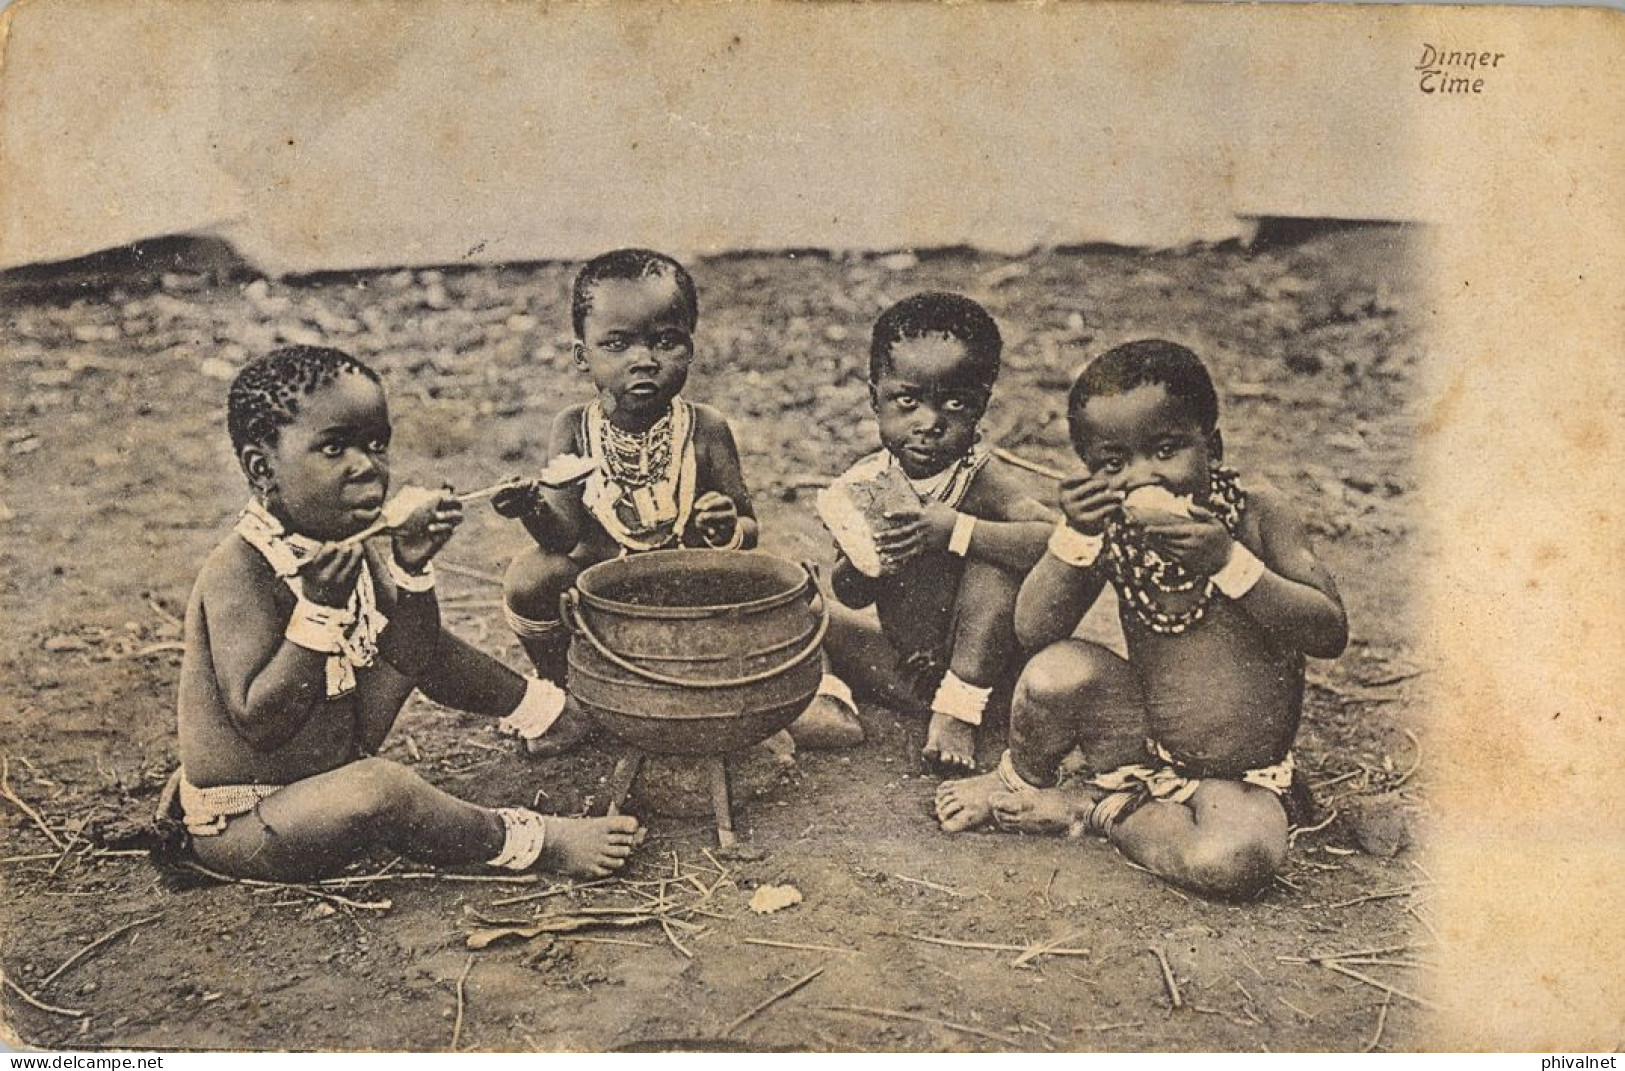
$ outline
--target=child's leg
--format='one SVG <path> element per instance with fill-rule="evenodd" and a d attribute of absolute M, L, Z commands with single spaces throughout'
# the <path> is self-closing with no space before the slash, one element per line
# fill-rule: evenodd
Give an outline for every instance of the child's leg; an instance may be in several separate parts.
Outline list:
<path fill-rule="evenodd" d="M 572 587 L 581 568 L 566 555 L 548 553 L 533 547 L 520 553 L 511 564 L 504 579 L 505 610 L 508 621 L 539 675 L 562 687 L 565 681 L 569 635 L 559 617 L 561 595 Z"/>
<path fill-rule="evenodd" d="M 992 689 L 1007 675 L 1019 652 L 1014 630 L 1014 607 L 1022 578 L 1013 572 L 983 561 L 968 561 L 956 594 L 950 643 L 950 668 L 932 703 L 932 715 L 923 752 L 927 759 L 946 768 L 967 771 L 975 770 L 976 731 Z"/>
<path fill-rule="evenodd" d="M 1110 831 L 1110 839 L 1123 855 L 1166 880 L 1205 895 L 1227 898 L 1251 896 L 1263 888 L 1284 863 L 1287 850 L 1287 818 L 1278 796 L 1267 790 L 1244 782 L 1204 779 L 1186 804 L 1151 801 L 1139 807 Z"/>
<path fill-rule="evenodd" d="M 1084 789 L 1055 789 L 1060 763 L 1074 747 L 1082 747 L 1088 769 L 1100 771 L 1145 758 L 1145 715 L 1139 685 L 1127 662 L 1102 646 L 1073 638 L 1046 647 L 1023 668 L 1012 699 L 1009 761 L 1011 777 L 996 772 L 943 784 L 937 794 L 937 814 L 945 832 L 959 832 L 984 823 L 997 814 L 1002 824 L 1031 831 L 1065 830 L 1081 814 L 1086 816 L 1094 798 Z"/>
<path fill-rule="evenodd" d="M 498 812 L 463 801 L 429 784 L 416 774 L 388 760 L 370 757 L 295 783 L 263 801 L 254 812 L 232 819 L 221 834 L 194 838 L 194 850 L 203 865 L 232 875 L 270 880 L 306 880 L 336 872 L 379 847 L 430 864 L 461 865 L 490 861 L 504 849 L 505 825 Z M 637 820 L 623 816 L 609 819 L 547 819 L 543 851 L 538 865 L 578 876 L 603 876 L 620 867 L 631 852 L 637 830 Z"/>
<path fill-rule="evenodd" d="M 922 704 L 902 666 L 902 657 L 872 617 L 831 602 L 830 609 L 831 622 L 824 646 L 830 670 L 848 684 L 858 695 L 895 709 L 917 710 Z"/>
<path fill-rule="evenodd" d="M 567 556 L 531 548 L 516 556 L 504 579 L 505 615 L 540 678 L 564 689 L 570 636 L 559 617 L 561 596 L 572 587 L 582 567 Z M 593 730 L 593 721 L 575 702 L 566 700 L 562 711 L 542 736 L 524 741 L 527 753 L 539 758 L 562 753 L 584 740 Z"/>

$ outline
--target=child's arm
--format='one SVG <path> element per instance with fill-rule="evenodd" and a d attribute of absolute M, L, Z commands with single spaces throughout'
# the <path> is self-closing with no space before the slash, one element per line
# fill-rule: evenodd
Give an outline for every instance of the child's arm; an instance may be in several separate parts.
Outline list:
<path fill-rule="evenodd" d="M 698 403 L 694 406 L 697 461 L 697 495 L 689 526 L 702 545 L 715 547 L 732 546 L 741 549 L 754 549 L 758 540 L 758 528 L 748 490 L 745 483 L 733 433 L 725 418 L 712 407 Z"/>
<path fill-rule="evenodd" d="M 1014 624 L 1018 641 L 1025 650 L 1034 651 L 1071 636 L 1078 624 L 1103 591 L 1106 579 L 1099 562 L 1100 540 L 1109 519 L 1120 509 L 1123 495 L 1110 487 L 1106 478 L 1082 473 L 1061 482 L 1058 500 L 1064 520 L 1046 536 L 1046 550 L 1023 582 L 1016 602 Z"/>
<path fill-rule="evenodd" d="M 582 502 L 581 484 L 559 489 L 547 488 L 532 482 L 500 492 L 492 498 L 492 505 L 500 515 L 520 520 L 527 532 L 542 550 L 558 554 L 567 553 L 579 543 L 589 529 L 590 519 Z M 569 406 L 556 417 L 549 436 L 549 458 L 567 454 L 579 454 L 584 451 L 578 441 L 581 406 Z"/>
<path fill-rule="evenodd" d="M 1272 488 L 1249 488 L 1249 507 L 1256 530 L 1257 547 L 1233 540 L 1215 518 L 1196 516 L 1192 521 L 1146 529 L 1164 551 L 1192 571 L 1214 576 L 1220 587 L 1244 588 L 1234 599 L 1279 645 L 1318 658 L 1332 658 L 1342 653 L 1348 639 L 1346 614 L 1333 579 L 1314 553 L 1302 524 L 1282 495 Z"/>
<path fill-rule="evenodd" d="M 425 588 L 419 586 L 431 560 L 444 546 L 463 520 L 462 505 L 448 493 L 393 531 L 387 555 L 392 556 L 394 569 L 383 555 L 372 559 L 385 593 L 385 609 L 390 621 L 377 642 L 380 656 L 407 678 L 417 683 L 436 671 L 441 625 L 436 594 L 432 586 Z"/>
<path fill-rule="evenodd" d="M 234 552 L 208 563 L 199 582 L 208 646 L 223 704 L 233 727 L 256 749 L 269 752 L 291 739 L 312 718 L 326 707 L 326 654 L 294 643 L 286 638 L 291 616 L 278 603 L 283 584 L 247 545 L 239 542 Z M 337 610 L 346 604 L 362 562 L 363 548 L 328 546 L 307 564 L 300 577 L 305 601 Z"/>

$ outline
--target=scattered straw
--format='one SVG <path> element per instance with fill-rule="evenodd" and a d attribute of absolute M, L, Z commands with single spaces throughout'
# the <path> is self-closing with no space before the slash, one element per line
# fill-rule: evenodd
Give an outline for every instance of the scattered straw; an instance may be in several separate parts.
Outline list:
<path fill-rule="evenodd" d="M 821 966 L 770 996 L 733 1020 L 721 1031 L 720 1037 L 727 1037 L 735 1030 L 772 1005 L 786 998 L 810 983 L 822 974 L 826 968 Z"/>
<path fill-rule="evenodd" d="M 159 914 L 134 920 L 119 926 L 93 941 L 68 958 L 40 982 L 41 990 L 48 988 L 60 976 L 93 951 L 115 939 L 124 933 L 139 926 L 156 921 L 163 916 Z"/>

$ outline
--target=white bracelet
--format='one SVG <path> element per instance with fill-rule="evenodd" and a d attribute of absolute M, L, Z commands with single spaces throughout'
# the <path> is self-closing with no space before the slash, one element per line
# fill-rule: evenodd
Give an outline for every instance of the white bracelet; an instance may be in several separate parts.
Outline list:
<path fill-rule="evenodd" d="M 961 512 L 956 514 L 956 519 L 947 546 L 948 551 L 953 555 L 964 557 L 968 554 L 972 538 L 972 534 L 977 522 L 977 517 Z"/>
<path fill-rule="evenodd" d="M 435 586 L 435 575 L 432 561 L 426 564 L 422 572 L 415 574 L 408 571 L 399 563 L 392 552 L 386 557 L 386 566 L 388 573 L 398 590 L 410 593 L 423 593 L 433 590 Z"/>
<path fill-rule="evenodd" d="M 1234 542 L 1228 562 L 1211 578 L 1214 587 L 1232 600 L 1239 600 L 1253 588 L 1266 570 L 1265 565 L 1247 548 L 1238 542 Z"/>
<path fill-rule="evenodd" d="M 1080 532 L 1061 521 L 1056 527 L 1048 540 L 1048 553 L 1063 563 L 1079 569 L 1091 568 L 1098 558 L 1104 546 L 1104 539 L 1100 536 Z"/>
<path fill-rule="evenodd" d="M 319 604 L 300 597 L 295 606 L 284 633 L 286 639 L 295 645 L 324 654 L 336 654 L 342 650 L 345 629 L 353 620 L 349 611 Z"/>

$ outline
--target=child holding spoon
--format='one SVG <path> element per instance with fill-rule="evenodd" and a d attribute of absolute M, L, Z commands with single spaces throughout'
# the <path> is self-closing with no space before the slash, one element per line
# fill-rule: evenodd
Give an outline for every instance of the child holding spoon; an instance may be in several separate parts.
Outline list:
<path fill-rule="evenodd" d="M 227 874 L 281 882 L 329 875 L 379 849 L 444 866 L 478 863 L 519 870 L 538 866 L 574 876 L 602 877 L 624 865 L 639 831 L 634 818 L 562 819 L 519 808 L 486 808 L 455 798 L 377 752 L 413 689 L 455 708 L 510 718 L 553 697 L 444 631 L 436 602 L 432 560 L 461 523 L 461 504 L 450 495 L 415 489 L 387 506 L 391 425 L 383 392 L 375 371 L 340 350 L 302 346 L 280 350 L 247 365 L 231 384 L 227 428 L 254 494 L 234 529 L 206 559 L 188 605 L 178 704 L 181 808 L 199 862 Z"/>

